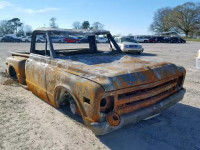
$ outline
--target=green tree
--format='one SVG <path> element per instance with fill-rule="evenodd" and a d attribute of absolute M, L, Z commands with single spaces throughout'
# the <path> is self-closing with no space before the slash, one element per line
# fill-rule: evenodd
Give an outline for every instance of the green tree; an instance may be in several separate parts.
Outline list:
<path fill-rule="evenodd" d="M 22 26 L 22 24 L 19 18 L 14 18 L 10 20 L 9 19 L 6 26 L 7 30 L 9 33 L 13 33 L 17 34 L 18 33 L 18 29 Z"/>
<path fill-rule="evenodd" d="M 82 29 L 89 29 L 90 28 L 90 24 L 89 21 L 83 21 L 82 25 Z"/>
<path fill-rule="evenodd" d="M 56 21 L 57 19 L 55 17 L 51 17 L 53 18 L 50 18 L 49 26 L 52 28 L 58 28 L 58 24 L 57 26 Z"/>

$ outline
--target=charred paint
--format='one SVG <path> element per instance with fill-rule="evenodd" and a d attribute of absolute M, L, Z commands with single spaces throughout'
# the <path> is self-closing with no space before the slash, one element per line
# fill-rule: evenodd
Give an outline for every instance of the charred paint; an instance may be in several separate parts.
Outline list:
<path fill-rule="evenodd" d="M 48 56 L 42 56 L 31 53 L 32 54 L 13 53 L 13 56 L 7 59 L 8 67 L 8 74 L 10 65 L 15 69 L 21 84 L 27 83 L 29 90 L 53 106 L 57 108 L 59 107 L 57 102 L 61 89 L 71 94 L 77 105 L 76 110 L 82 117 L 86 125 L 90 127 L 90 123 L 105 121 L 107 120 L 111 125 L 116 126 L 120 123 L 120 116 L 124 115 L 155 104 L 159 102 L 181 89 L 183 85 L 185 74 L 185 69 L 170 63 L 157 63 L 141 60 L 137 58 L 120 53 L 112 55 L 106 54 L 92 54 L 67 57 L 63 59 L 56 58 L 52 58 Z"/>

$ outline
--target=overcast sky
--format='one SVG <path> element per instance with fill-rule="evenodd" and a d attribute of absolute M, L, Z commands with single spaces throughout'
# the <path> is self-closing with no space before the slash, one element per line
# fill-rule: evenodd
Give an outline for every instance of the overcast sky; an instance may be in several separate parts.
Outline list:
<path fill-rule="evenodd" d="M 189 1 L 185 0 L 74 0 L 76 1 L 68 0 L 12 0 L 2 1 L 0 0 L 0 20 L 9 19 L 16 17 L 20 18 L 23 23 L 30 25 L 35 29 L 36 28 L 45 26 L 48 27 L 49 25 L 49 20 L 52 16 L 57 18 L 57 23 L 60 28 L 72 28 L 72 23 L 75 21 L 79 21 L 81 22 L 86 20 L 91 23 L 98 21 L 105 25 L 105 29 L 110 30 L 114 34 L 126 34 L 130 33 L 136 35 L 146 34 L 150 34 L 149 30 L 149 26 L 153 20 L 154 12 L 158 9 L 164 7 L 174 7 Z M 192 0 L 192 2 L 200 2 L 200 0 Z"/>

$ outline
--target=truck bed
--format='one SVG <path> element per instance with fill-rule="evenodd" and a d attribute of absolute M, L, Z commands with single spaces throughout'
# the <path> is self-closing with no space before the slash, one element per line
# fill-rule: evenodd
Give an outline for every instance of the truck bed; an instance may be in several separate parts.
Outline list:
<path fill-rule="evenodd" d="M 10 52 L 12 56 L 19 56 L 29 58 L 30 53 L 28 52 Z"/>

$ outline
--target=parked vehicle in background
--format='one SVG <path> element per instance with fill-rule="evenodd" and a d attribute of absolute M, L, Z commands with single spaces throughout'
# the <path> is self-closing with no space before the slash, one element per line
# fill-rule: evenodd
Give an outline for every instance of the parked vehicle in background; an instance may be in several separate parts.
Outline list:
<path fill-rule="evenodd" d="M 108 43 L 108 39 L 104 37 L 97 37 L 96 40 L 97 43 Z"/>
<path fill-rule="evenodd" d="M 21 39 L 18 37 L 14 35 L 8 35 L 4 36 L 1 40 L 1 42 L 21 42 Z"/>
<path fill-rule="evenodd" d="M 88 36 L 84 37 L 80 39 L 79 38 L 79 43 L 89 43 L 88 37 L 86 37 Z"/>
<path fill-rule="evenodd" d="M 37 36 L 36 41 L 36 42 L 41 43 L 45 43 L 45 38 L 42 36 Z"/>
<path fill-rule="evenodd" d="M 160 37 L 153 37 L 149 39 L 149 43 L 169 43 L 170 42 L 170 38 L 168 37 L 164 37 L 158 36 Z"/>
<path fill-rule="evenodd" d="M 187 42 L 183 39 L 179 37 L 171 37 L 170 39 L 170 43 L 185 43 Z"/>
<path fill-rule="evenodd" d="M 148 43 L 149 42 L 149 38 L 144 37 L 140 37 L 136 36 L 135 38 L 134 36 L 134 40 L 137 42 L 142 43 Z"/>
<path fill-rule="evenodd" d="M 29 36 L 25 36 L 27 37 L 23 37 L 21 38 L 22 42 L 31 42 L 31 37 Z"/>
<path fill-rule="evenodd" d="M 53 43 L 64 43 L 65 42 L 65 38 L 60 36 L 52 36 L 51 39 Z"/>
<path fill-rule="evenodd" d="M 0 36 L 0 42 L 1 40 L 3 37 L 4 36 Z"/>
<path fill-rule="evenodd" d="M 76 37 L 71 36 L 64 38 L 64 41 L 67 43 L 78 43 L 79 41 L 80 40 Z"/>
<path fill-rule="evenodd" d="M 141 54 L 144 50 L 141 45 L 136 42 L 136 41 L 129 37 L 123 36 L 121 37 L 116 37 L 115 40 L 123 52 L 135 52 L 139 54 Z"/>
<path fill-rule="evenodd" d="M 197 53 L 196 62 L 196 68 L 200 70 L 200 48 Z"/>

